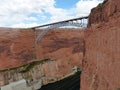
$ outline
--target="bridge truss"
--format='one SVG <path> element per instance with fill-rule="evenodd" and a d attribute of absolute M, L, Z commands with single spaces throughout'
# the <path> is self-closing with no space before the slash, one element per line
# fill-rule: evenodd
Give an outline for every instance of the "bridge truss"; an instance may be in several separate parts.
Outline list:
<path fill-rule="evenodd" d="M 46 33 L 53 29 L 58 28 L 65 26 L 74 26 L 79 28 L 83 28 L 87 26 L 87 21 L 86 21 L 88 18 L 88 16 L 84 16 L 86 17 L 82 17 L 71 19 L 58 22 L 47 24 L 34 27 L 32 27 L 32 29 L 39 31 L 37 35 L 36 34 L 36 38 L 35 42 L 38 43 Z"/>

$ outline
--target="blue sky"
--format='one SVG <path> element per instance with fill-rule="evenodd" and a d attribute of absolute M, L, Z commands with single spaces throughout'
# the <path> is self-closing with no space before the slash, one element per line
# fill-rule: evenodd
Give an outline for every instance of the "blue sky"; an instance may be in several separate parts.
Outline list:
<path fill-rule="evenodd" d="M 75 4 L 80 0 L 56 0 L 56 5 L 54 5 L 58 8 L 69 9 L 75 7 Z"/>
<path fill-rule="evenodd" d="M 30 27 L 40 25 L 42 24 L 54 22 L 64 20 L 78 17 L 85 16 L 89 15 L 91 8 L 95 7 L 96 6 L 104 0 L 0 0 L 0 27 L 22 27 L 20 28 L 26 27 Z"/>

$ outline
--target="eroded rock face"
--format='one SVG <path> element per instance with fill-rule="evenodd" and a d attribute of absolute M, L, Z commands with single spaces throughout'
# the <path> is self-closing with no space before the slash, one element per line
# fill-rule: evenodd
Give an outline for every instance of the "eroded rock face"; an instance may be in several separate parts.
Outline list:
<path fill-rule="evenodd" d="M 68 74 L 74 71 L 73 70 L 73 69 L 75 66 L 80 67 L 82 63 L 83 58 L 84 44 L 84 39 L 83 41 L 84 36 L 84 32 L 79 30 L 69 30 L 63 29 L 57 30 L 53 30 L 49 32 L 44 36 L 40 42 L 36 43 L 35 40 L 36 34 L 39 33 L 31 29 L 16 29 L 4 28 L 0 28 L 0 70 L 3 70 L 8 69 L 13 67 L 17 67 L 30 62 L 38 60 L 38 61 L 50 58 L 50 59 L 54 61 L 43 63 L 42 66 L 37 66 L 30 70 L 30 71 L 23 74 L 19 74 L 19 71 L 23 69 L 22 68 L 15 70 L 10 70 L 0 73 L 0 86 L 3 85 L 19 80 L 22 78 L 31 78 L 31 75 L 34 81 L 38 80 L 40 77 L 40 76 L 44 75 L 45 77 L 44 82 L 45 84 L 50 82 L 51 80 L 55 81 L 58 80 Z M 15 76 L 10 76 L 14 73 L 16 73 Z M 39 67 L 42 68 L 40 72 Z"/>
<path fill-rule="evenodd" d="M 120 1 L 118 0 L 106 0 L 106 1 L 101 8 L 101 6 L 99 6 L 93 9 L 90 15 L 88 31 L 85 31 L 85 55 L 83 63 L 83 71 L 81 77 L 81 89 L 79 90 L 119 90 L 120 88 L 120 60 L 120 19 Z"/>
<path fill-rule="evenodd" d="M 35 46 L 34 41 L 35 43 L 35 35 L 33 31 L 33 30 L 22 29 L 18 29 L 4 28 L 0 28 L 0 70 L 7 69 L 5 68 L 15 67 L 28 62 L 31 60 L 35 60 L 36 59 Z"/>
<path fill-rule="evenodd" d="M 115 14 L 116 14 L 120 12 L 120 1 L 118 0 L 104 0 L 104 2 L 99 4 L 98 6 L 92 9 L 89 17 L 89 21 L 88 26 L 91 26 L 93 24 L 98 24 L 102 22 L 108 22 L 111 17 Z"/>
<path fill-rule="evenodd" d="M 21 65 L 21 64 L 29 62 L 33 60 L 40 59 L 38 60 L 47 58 L 56 59 L 64 59 L 65 57 L 73 60 L 69 60 L 72 61 L 75 59 L 82 58 L 82 53 L 84 49 L 83 36 L 83 32 L 82 32 L 78 30 L 54 30 L 50 32 L 49 31 L 37 45 L 35 42 L 35 34 L 34 30 L 20 29 L 10 29 L 0 28 L 0 70 L 1 70 L 17 66 Z M 76 64 L 78 63 L 77 61 Z"/>
<path fill-rule="evenodd" d="M 66 29 L 64 30 L 56 31 L 54 30 L 45 35 L 45 37 L 43 37 L 43 39 L 36 45 L 37 49 L 38 49 L 36 53 L 37 53 L 37 58 L 39 58 L 39 59 L 44 57 L 45 58 L 60 59 L 60 61 L 64 63 L 66 61 L 64 61 L 65 59 L 70 61 L 69 62 L 69 63 L 74 65 L 74 64 L 78 66 L 81 66 L 82 61 L 81 63 L 81 61 L 83 57 L 84 45 L 84 32 L 79 30 L 80 29 L 76 30 L 70 30 L 69 32 L 69 28 L 67 31 Z"/>

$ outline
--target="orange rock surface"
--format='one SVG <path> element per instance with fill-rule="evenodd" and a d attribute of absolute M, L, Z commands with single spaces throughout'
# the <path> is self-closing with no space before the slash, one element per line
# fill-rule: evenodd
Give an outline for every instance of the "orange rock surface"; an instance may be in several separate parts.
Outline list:
<path fill-rule="evenodd" d="M 31 60 L 36 59 L 35 48 L 35 44 L 33 43 L 35 38 L 34 38 L 35 36 L 33 31 L 32 30 L 18 29 L 4 28 L 0 28 L 0 70 L 2 70 L 8 68 L 15 67 L 25 63 L 26 62 L 30 61 Z"/>
<path fill-rule="evenodd" d="M 37 50 L 36 54 L 37 52 L 37 58 L 41 59 L 44 55 L 44 58 L 60 59 L 63 59 L 64 62 L 65 57 L 67 61 L 68 59 L 70 63 L 74 65 L 74 64 L 80 66 L 81 64 L 81 63 L 83 56 L 84 45 L 83 40 L 84 42 L 83 36 L 84 38 L 84 32 L 79 30 L 71 30 L 64 29 L 60 30 L 54 30 L 45 35 L 41 41 L 36 45 L 37 49 L 36 52 Z"/>
<path fill-rule="evenodd" d="M 88 26 L 91 26 L 93 24 L 98 24 L 102 22 L 111 22 L 109 21 L 110 19 L 113 15 L 114 14 L 115 14 L 120 12 L 120 1 L 118 0 L 104 0 L 104 2 L 99 4 L 99 5 L 91 10 L 92 14 L 91 12 L 89 16 L 89 21 Z"/>
<path fill-rule="evenodd" d="M 83 71 L 81 77 L 81 89 L 79 90 L 119 90 L 120 88 L 120 48 L 120 1 L 118 0 L 105 0 L 107 1 L 92 10 L 91 14 L 90 14 L 88 31 L 85 31 L 85 55 L 83 63 Z"/>
<path fill-rule="evenodd" d="M 48 58 L 56 60 L 58 62 L 59 62 L 61 69 L 60 73 L 65 73 L 70 72 L 68 68 L 72 68 L 74 66 L 81 66 L 83 55 L 83 46 L 84 48 L 83 38 L 84 36 L 83 31 L 71 29 L 66 30 L 64 29 L 57 30 L 53 30 L 47 33 L 38 44 L 35 43 L 36 33 L 39 31 L 36 31 L 28 29 L 20 29 L 4 28 L 0 28 L 0 70 L 2 70 L 14 67 L 19 66 L 26 63 L 36 60 L 40 60 Z"/>

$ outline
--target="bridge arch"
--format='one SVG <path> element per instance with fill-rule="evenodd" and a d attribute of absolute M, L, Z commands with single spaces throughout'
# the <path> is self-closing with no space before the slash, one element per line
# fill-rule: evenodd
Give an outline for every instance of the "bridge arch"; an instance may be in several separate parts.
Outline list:
<path fill-rule="evenodd" d="M 38 43 L 46 33 L 53 29 L 58 28 L 65 26 L 75 26 L 76 27 L 83 28 L 87 26 L 87 22 L 83 21 L 88 19 L 88 16 L 85 17 L 83 17 L 71 19 L 58 22 L 47 24 L 34 27 L 32 27 L 32 29 L 37 30 L 42 29 L 42 32 L 40 32 L 37 34 L 35 42 Z"/>

